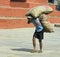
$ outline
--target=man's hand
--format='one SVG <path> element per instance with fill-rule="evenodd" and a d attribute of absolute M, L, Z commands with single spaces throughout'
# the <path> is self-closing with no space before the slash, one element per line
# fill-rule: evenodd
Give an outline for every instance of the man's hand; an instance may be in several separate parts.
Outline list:
<path fill-rule="evenodd" d="M 30 24 L 32 20 L 33 19 L 28 18 L 28 24 Z"/>

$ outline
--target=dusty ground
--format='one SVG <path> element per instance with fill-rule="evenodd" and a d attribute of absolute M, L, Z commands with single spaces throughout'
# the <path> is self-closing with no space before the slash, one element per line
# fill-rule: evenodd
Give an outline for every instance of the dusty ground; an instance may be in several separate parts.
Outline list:
<path fill-rule="evenodd" d="M 60 57 L 60 28 L 55 28 L 57 27 L 54 28 L 55 32 L 53 33 L 44 33 L 43 47 L 43 53 L 31 53 L 32 49 L 33 49 L 32 42 L 32 37 L 34 30 L 34 28 L 25 28 L 11 29 L 0 29 L 0 57 Z M 39 50 L 39 47 L 38 40 L 36 40 L 37 42 L 37 50 Z"/>

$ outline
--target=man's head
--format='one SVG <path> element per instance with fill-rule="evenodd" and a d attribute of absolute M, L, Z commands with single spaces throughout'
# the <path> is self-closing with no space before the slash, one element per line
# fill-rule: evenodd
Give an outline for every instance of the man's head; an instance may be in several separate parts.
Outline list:
<path fill-rule="evenodd" d="M 28 22 L 28 24 L 30 24 L 33 18 L 32 16 L 27 16 Z"/>

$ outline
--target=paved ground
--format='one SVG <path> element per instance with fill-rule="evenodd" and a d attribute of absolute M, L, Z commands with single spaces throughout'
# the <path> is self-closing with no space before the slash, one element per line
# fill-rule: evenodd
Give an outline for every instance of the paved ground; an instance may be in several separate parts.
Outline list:
<path fill-rule="evenodd" d="M 55 23 L 54 26 L 56 27 L 60 27 L 60 23 Z"/>
<path fill-rule="evenodd" d="M 44 33 L 45 37 L 44 35 L 45 40 L 44 38 L 43 42 L 43 53 L 31 53 L 31 52 L 33 48 L 32 43 L 31 39 L 32 41 L 32 35 L 34 31 L 34 28 L 20 28 L 18 29 L 0 29 L 0 57 L 60 57 L 60 28 L 55 28 L 55 32 L 53 33 Z M 37 42 L 37 48 L 39 51 L 39 47 L 38 40 L 36 40 Z"/>

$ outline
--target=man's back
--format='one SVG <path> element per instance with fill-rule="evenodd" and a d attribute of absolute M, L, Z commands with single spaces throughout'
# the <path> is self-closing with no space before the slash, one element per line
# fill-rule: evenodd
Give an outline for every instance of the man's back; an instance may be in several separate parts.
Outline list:
<path fill-rule="evenodd" d="M 41 23 L 39 18 L 35 19 L 32 19 L 32 22 L 36 28 L 37 32 L 39 32 L 43 30 L 43 27 Z"/>

